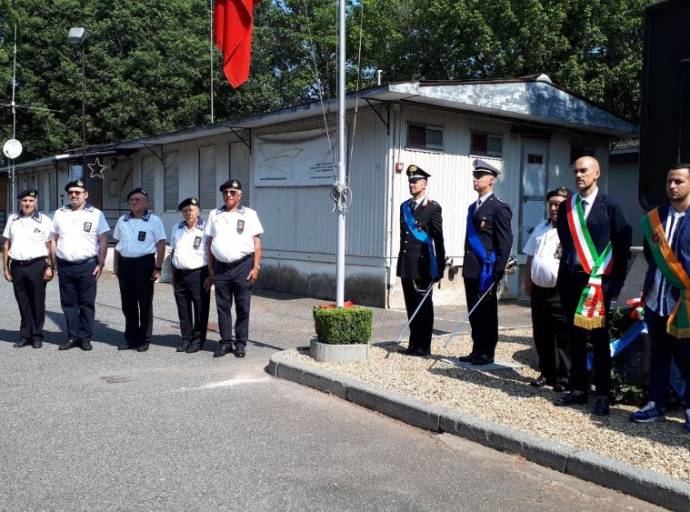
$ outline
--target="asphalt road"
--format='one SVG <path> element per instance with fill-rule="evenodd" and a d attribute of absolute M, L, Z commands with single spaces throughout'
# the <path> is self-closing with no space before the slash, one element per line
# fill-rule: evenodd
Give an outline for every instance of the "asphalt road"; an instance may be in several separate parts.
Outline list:
<path fill-rule="evenodd" d="M 267 376 L 264 369 L 273 351 L 307 344 L 312 335 L 311 308 L 318 300 L 281 296 L 254 296 L 247 358 L 210 358 L 215 342 L 196 355 L 177 354 L 173 348 L 178 342 L 175 308 L 170 285 L 160 284 L 156 288 L 154 342 L 148 353 L 116 352 L 124 325 L 115 278 L 107 274 L 99 284 L 94 350 L 58 352 L 56 345 L 64 341 L 56 282 L 49 285 L 46 343 L 41 350 L 11 348 L 17 338 L 18 314 L 9 282 L 0 284 L 0 299 L 4 304 L 0 333 L 0 510 L 332 510 L 607 511 L 660 509 L 640 501 L 451 436 L 431 434 L 313 390 Z M 402 312 L 376 310 L 375 339 L 395 339 L 402 324 Z M 447 307 L 437 313 L 439 330 L 452 330 L 461 312 Z M 506 324 L 524 325 L 527 309 L 513 305 L 501 311 Z"/>

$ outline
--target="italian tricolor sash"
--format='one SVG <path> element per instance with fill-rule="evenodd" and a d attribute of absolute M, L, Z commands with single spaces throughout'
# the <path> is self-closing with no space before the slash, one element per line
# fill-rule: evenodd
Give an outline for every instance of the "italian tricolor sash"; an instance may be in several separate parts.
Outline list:
<path fill-rule="evenodd" d="M 666 329 L 669 334 L 679 339 L 690 337 L 690 279 L 683 266 L 674 253 L 666 237 L 664 227 L 660 219 L 658 208 L 655 208 L 641 219 L 641 229 L 651 251 L 657 267 L 669 284 L 681 291 L 681 297 L 676 304 L 668 319 Z"/>
<path fill-rule="evenodd" d="M 610 272 L 612 264 L 612 250 L 610 241 L 599 255 L 588 230 L 579 193 L 574 195 L 567 203 L 567 218 L 570 231 L 580 260 L 584 270 L 589 276 L 588 282 L 582 292 L 574 317 L 574 325 L 589 330 L 606 326 L 604 299 L 602 287 L 602 276 Z"/>

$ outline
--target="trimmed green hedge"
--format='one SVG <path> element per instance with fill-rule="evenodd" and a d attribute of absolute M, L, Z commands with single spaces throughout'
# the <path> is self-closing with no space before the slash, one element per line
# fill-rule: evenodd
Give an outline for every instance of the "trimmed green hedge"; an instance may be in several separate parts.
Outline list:
<path fill-rule="evenodd" d="M 319 342 L 330 344 L 363 344 L 368 343 L 371 337 L 373 311 L 368 308 L 357 306 L 342 308 L 324 308 L 316 306 L 313 311 L 316 332 Z"/>

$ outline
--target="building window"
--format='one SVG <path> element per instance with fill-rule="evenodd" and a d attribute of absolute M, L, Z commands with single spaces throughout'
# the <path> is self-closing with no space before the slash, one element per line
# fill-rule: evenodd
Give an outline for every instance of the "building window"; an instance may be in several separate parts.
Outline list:
<path fill-rule="evenodd" d="M 208 209 L 214 208 L 216 204 L 216 146 L 199 147 L 199 200 L 203 208 Z"/>
<path fill-rule="evenodd" d="M 586 146 L 581 144 L 571 144 L 570 149 L 570 163 L 572 164 L 578 159 L 584 156 L 588 156 L 595 157 L 595 148 L 590 146 Z"/>
<path fill-rule="evenodd" d="M 495 157 L 502 157 L 502 137 L 483 133 L 471 132 L 471 141 L 470 154 Z"/>
<path fill-rule="evenodd" d="M 440 150 L 443 150 L 443 129 L 438 127 L 432 127 L 414 124 L 409 124 L 408 129 L 407 146 L 413 148 Z"/>
<path fill-rule="evenodd" d="M 169 211 L 177 210 L 179 190 L 178 183 L 179 179 L 178 162 L 178 152 L 170 152 L 164 154 L 164 210 Z"/>

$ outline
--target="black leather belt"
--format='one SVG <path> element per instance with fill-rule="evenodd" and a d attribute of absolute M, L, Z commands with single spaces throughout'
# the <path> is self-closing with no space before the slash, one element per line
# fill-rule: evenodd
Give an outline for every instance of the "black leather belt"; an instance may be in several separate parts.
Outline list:
<path fill-rule="evenodd" d="M 97 260 L 97 256 L 93 256 L 88 258 L 80 260 L 75 261 L 71 261 L 58 258 L 57 260 L 60 265 L 66 266 L 70 266 L 77 265 Z"/>
<path fill-rule="evenodd" d="M 48 256 L 41 256 L 43 257 L 32 258 L 34 259 L 22 260 L 18 260 L 12 259 L 11 261 L 11 265 L 26 266 L 31 265 L 41 260 L 45 261 L 47 257 Z"/>
<path fill-rule="evenodd" d="M 173 266 L 174 271 L 183 274 L 188 274 L 201 271 L 207 268 L 206 266 L 202 266 L 194 269 L 180 269 Z"/>
<path fill-rule="evenodd" d="M 215 262 L 222 268 L 227 268 L 225 269 L 233 268 L 243 263 L 251 258 L 255 254 L 251 253 L 239 259 L 229 263 L 223 262 L 219 260 L 216 259 Z"/>
<path fill-rule="evenodd" d="M 137 257 L 130 257 L 120 256 L 120 259 L 123 260 L 131 261 L 142 260 L 156 256 L 155 255 L 155 253 L 150 253 Z"/>

